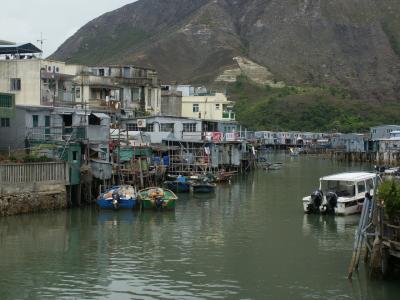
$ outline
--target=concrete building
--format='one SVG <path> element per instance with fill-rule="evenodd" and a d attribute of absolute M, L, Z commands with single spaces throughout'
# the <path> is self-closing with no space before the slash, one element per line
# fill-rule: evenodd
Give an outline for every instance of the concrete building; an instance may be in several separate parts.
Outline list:
<path fill-rule="evenodd" d="M 7 131 L 10 126 L 12 121 L 15 117 L 15 95 L 13 94 L 0 93 L 0 136 L 6 139 L 11 137 L 5 137 L 2 133 Z"/>
<path fill-rule="evenodd" d="M 81 162 L 89 166 L 94 177 L 100 179 L 110 179 L 112 170 L 110 161 L 109 140 L 110 117 L 106 114 L 93 112 L 71 108 L 58 108 L 39 106 L 16 106 L 15 118 L 11 119 L 8 128 L 0 128 L 0 148 L 5 148 L 10 147 L 13 152 L 18 151 L 19 153 L 25 149 L 36 152 L 41 152 L 41 155 L 62 159 L 70 162 L 75 169 L 69 173 L 78 175 L 74 178 L 79 178 L 79 171 Z"/>
<path fill-rule="evenodd" d="M 394 131 L 390 132 L 389 138 L 380 139 L 378 142 L 379 147 L 378 145 L 379 152 L 400 152 L 400 131 Z"/>
<path fill-rule="evenodd" d="M 386 139 L 390 138 L 390 133 L 394 131 L 399 131 L 400 129 L 400 125 L 379 125 L 381 126 L 371 127 L 370 130 L 370 138 L 373 142 L 374 141 L 382 139 Z"/>
<path fill-rule="evenodd" d="M 126 120 L 122 120 L 122 128 L 133 134 L 136 132 L 143 132 L 150 136 L 151 143 L 160 143 L 165 139 L 170 139 L 194 141 L 202 141 L 202 120 L 196 119 L 168 116 L 150 116 L 152 117 L 137 118 Z"/>
<path fill-rule="evenodd" d="M 233 102 L 228 100 L 225 94 L 221 93 L 210 93 L 203 87 L 195 88 L 191 86 L 183 86 L 177 85 L 176 90 L 182 92 L 182 117 L 195 118 L 206 120 L 229 121 L 235 120 L 235 114 L 233 110 Z"/>
<path fill-rule="evenodd" d="M 338 134 L 332 137 L 331 140 L 331 144 L 333 149 L 346 151 L 347 152 L 366 152 L 367 148 L 367 140 L 365 135 L 363 134 L 354 133 L 351 133 L 347 134 Z"/>
<path fill-rule="evenodd" d="M 145 111 L 153 115 L 157 115 L 161 113 L 161 87 L 155 70 L 140 68 L 133 66 L 98 66 L 96 67 L 88 67 L 86 72 L 78 74 L 74 79 L 74 84 L 77 89 L 81 88 L 81 93 L 84 101 L 89 103 L 89 107 L 113 112 L 121 110 L 127 118 L 136 116 L 136 112 L 141 111 Z"/>
<path fill-rule="evenodd" d="M 170 85 L 163 85 L 161 88 L 161 115 L 174 116 L 178 117 L 182 116 L 182 92 L 177 90 L 176 86 Z"/>
<path fill-rule="evenodd" d="M 0 46 L 0 92 L 14 94 L 16 105 L 32 106 L 75 107 L 105 111 L 110 113 L 121 112 L 122 116 L 131 117 L 135 116 L 137 111 L 146 112 L 152 115 L 161 114 L 161 89 L 156 71 L 132 66 L 105 66 L 89 67 L 81 65 L 70 65 L 62 62 L 38 58 L 39 50 L 31 44 L 22 48 L 18 46 Z M 33 51 L 27 55 L 20 55 L 27 51 Z"/>

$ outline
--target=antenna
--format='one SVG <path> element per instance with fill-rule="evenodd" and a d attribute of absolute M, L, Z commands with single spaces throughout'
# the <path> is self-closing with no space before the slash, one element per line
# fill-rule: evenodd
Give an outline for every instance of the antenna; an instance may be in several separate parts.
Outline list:
<path fill-rule="evenodd" d="M 47 40 L 43 38 L 43 34 L 41 31 L 40 35 L 40 39 L 36 41 L 39 43 L 40 43 L 40 49 L 42 52 L 40 55 L 41 57 L 43 52 L 43 47 L 44 41 L 45 41 Z"/>

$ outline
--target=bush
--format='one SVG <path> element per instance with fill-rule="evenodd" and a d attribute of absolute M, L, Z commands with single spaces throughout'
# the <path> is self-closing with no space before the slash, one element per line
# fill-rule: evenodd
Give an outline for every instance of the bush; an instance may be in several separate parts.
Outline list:
<path fill-rule="evenodd" d="M 27 155 L 22 158 L 24 159 L 22 159 L 24 163 L 28 163 L 43 162 L 48 162 L 52 161 L 52 159 L 45 156 L 38 157 L 34 155 Z"/>
<path fill-rule="evenodd" d="M 388 215 L 391 218 L 395 216 L 396 214 L 400 212 L 400 184 L 396 182 L 393 180 L 387 180 L 382 183 L 379 187 L 377 195 L 379 200 L 383 200 L 384 202 L 385 207 L 385 211 Z"/>

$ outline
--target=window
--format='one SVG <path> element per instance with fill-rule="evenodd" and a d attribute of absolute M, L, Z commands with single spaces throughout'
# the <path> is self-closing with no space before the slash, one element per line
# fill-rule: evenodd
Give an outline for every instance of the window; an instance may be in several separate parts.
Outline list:
<path fill-rule="evenodd" d="M 358 188 L 358 193 L 362 193 L 365 192 L 365 183 L 364 181 L 362 182 L 358 182 L 357 186 Z"/>
<path fill-rule="evenodd" d="M 193 112 L 199 112 L 199 104 L 193 104 Z"/>
<path fill-rule="evenodd" d="M 139 128 L 138 128 L 136 123 L 128 123 L 130 124 L 126 124 L 126 129 L 129 131 L 139 131 Z"/>
<path fill-rule="evenodd" d="M 137 102 L 141 101 L 140 100 L 140 88 L 132 88 L 131 91 L 131 101 L 132 103 Z"/>
<path fill-rule="evenodd" d="M 373 179 L 368 179 L 366 182 L 367 192 L 371 192 L 369 191 L 373 190 L 374 186 Z"/>
<path fill-rule="evenodd" d="M 13 106 L 13 96 L 11 95 L 4 94 L 0 94 L 0 108 L 12 108 Z"/>
<path fill-rule="evenodd" d="M 104 76 L 105 74 L 105 73 L 104 69 L 99 69 L 99 76 Z"/>
<path fill-rule="evenodd" d="M 52 67 L 50 66 L 49 65 L 47 69 L 49 73 L 50 72 L 52 71 Z"/>
<path fill-rule="evenodd" d="M 21 89 L 21 79 L 19 78 L 12 78 L 11 81 L 11 90 L 14 91 L 20 91 Z"/>
<path fill-rule="evenodd" d="M 75 97 L 76 99 L 80 99 L 81 90 L 80 87 L 76 87 L 75 90 Z"/>
<path fill-rule="evenodd" d="M 32 115 L 32 120 L 33 128 L 37 128 L 38 126 L 39 116 L 37 115 Z"/>
<path fill-rule="evenodd" d="M 1 118 L 0 127 L 2 128 L 6 128 L 10 127 L 10 118 Z"/>
<path fill-rule="evenodd" d="M 50 116 L 45 116 L 45 127 L 50 127 Z"/>
<path fill-rule="evenodd" d="M 161 132 L 173 132 L 174 130 L 174 124 L 172 123 L 164 123 L 166 124 L 161 124 L 160 129 Z"/>
<path fill-rule="evenodd" d="M 196 132 L 196 123 L 187 123 L 183 124 L 183 131 L 186 132 Z"/>
<path fill-rule="evenodd" d="M 59 67 L 56 67 L 55 70 L 58 74 L 59 71 Z"/>
<path fill-rule="evenodd" d="M 147 124 L 146 127 L 145 131 L 148 132 L 153 132 L 154 130 L 154 124 Z"/>
<path fill-rule="evenodd" d="M 77 154 L 78 152 L 77 151 L 73 151 L 72 155 L 73 153 L 73 160 L 74 162 L 77 161 Z"/>
<path fill-rule="evenodd" d="M 215 106 L 216 110 L 220 110 L 220 104 L 216 104 Z"/>

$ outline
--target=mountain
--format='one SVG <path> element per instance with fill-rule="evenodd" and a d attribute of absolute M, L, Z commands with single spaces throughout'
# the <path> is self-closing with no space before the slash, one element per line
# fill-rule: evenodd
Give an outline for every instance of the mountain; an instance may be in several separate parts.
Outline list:
<path fill-rule="evenodd" d="M 205 0 L 140 0 L 94 19 L 84 26 L 60 46 L 51 58 L 73 63 L 96 64 L 131 64 L 155 68 L 163 81 L 196 82 L 210 82 L 218 78 L 228 78 L 247 62 L 257 66 L 257 70 L 265 69 L 266 82 L 282 82 L 290 86 L 331 86 L 349 91 L 352 97 L 372 101 L 400 100 L 400 1 L 396 0 Z"/>

